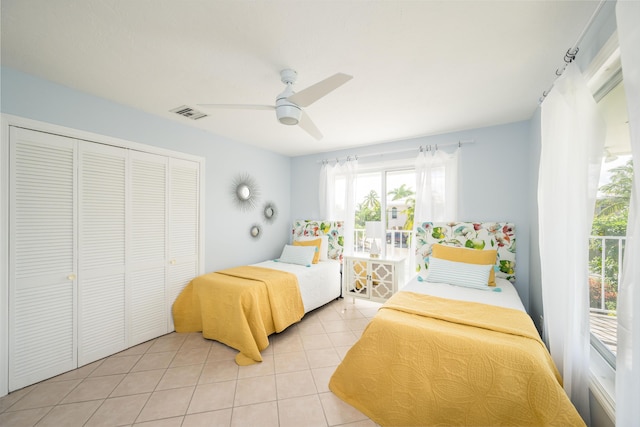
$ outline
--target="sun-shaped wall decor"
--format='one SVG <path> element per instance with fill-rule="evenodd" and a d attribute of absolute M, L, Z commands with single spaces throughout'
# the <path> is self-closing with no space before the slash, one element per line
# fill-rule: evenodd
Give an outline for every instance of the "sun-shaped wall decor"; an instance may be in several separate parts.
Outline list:
<path fill-rule="evenodd" d="M 277 216 L 277 210 L 275 204 L 271 202 L 267 202 L 264 206 L 263 210 L 263 214 L 264 218 L 267 223 L 271 223 L 274 222 Z"/>
<path fill-rule="evenodd" d="M 260 192 L 256 182 L 249 174 L 244 174 L 235 178 L 232 185 L 232 192 L 234 201 L 239 208 L 244 211 L 249 211 L 254 209 L 258 200 Z"/>
<path fill-rule="evenodd" d="M 256 224 L 250 227 L 250 234 L 252 238 L 257 239 L 258 239 L 261 237 L 262 233 L 262 229 L 260 225 Z"/>

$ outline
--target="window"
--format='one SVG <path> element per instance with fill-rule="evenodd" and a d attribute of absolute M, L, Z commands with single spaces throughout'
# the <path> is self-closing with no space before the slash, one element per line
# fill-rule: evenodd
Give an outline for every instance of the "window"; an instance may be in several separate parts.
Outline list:
<path fill-rule="evenodd" d="M 606 123 L 607 131 L 605 146 L 589 247 L 589 281 L 591 341 L 594 349 L 615 369 L 617 337 L 617 304 L 618 288 L 621 278 L 624 256 L 628 212 L 633 172 L 633 160 L 631 154 L 626 100 L 619 58 L 619 48 L 608 48 L 613 51 L 601 64 L 590 79 L 589 84 L 599 106 Z"/>
<path fill-rule="evenodd" d="M 369 252 L 370 248 L 371 240 L 375 236 L 366 236 L 366 222 L 377 222 L 381 221 L 381 213 L 382 205 L 381 201 L 382 183 L 381 173 L 377 172 L 369 173 L 358 173 L 356 178 L 355 203 L 355 227 L 354 252 Z M 381 235 L 374 238 L 381 239 Z"/>
<path fill-rule="evenodd" d="M 457 218 L 457 192 L 458 148 L 451 154 L 436 150 L 428 153 L 420 149 L 418 157 L 378 163 L 363 164 L 359 162 L 347 169 L 341 164 L 331 165 L 325 161 L 320 171 L 320 205 L 326 207 L 327 217 L 345 221 L 345 228 L 354 232 L 345 236 L 345 252 L 371 255 L 371 247 L 381 249 L 379 255 L 388 259 L 405 258 L 406 277 L 410 277 L 416 263 L 411 251 L 415 213 L 422 212 L 422 221 L 432 220 L 437 221 Z M 376 246 L 372 245 L 372 236 L 375 232 Z M 417 196 L 419 190 L 423 196 Z M 346 186 L 351 187 L 347 193 Z"/>
<path fill-rule="evenodd" d="M 372 244 L 372 236 L 367 236 L 367 223 L 374 222 L 379 222 L 380 235 L 376 237 L 376 245 L 380 250 L 380 256 L 386 258 L 405 258 L 405 268 L 409 269 L 411 265 L 410 246 L 413 233 L 413 211 L 415 204 L 415 189 L 416 181 L 415 170 L 406 166 L 378 165 L 373 165 L 368 167 L 359 167 L 360 172 L 357 174 L 355 190 L 354 235 L 354 253 L 369 254 Z M 377 228 L 369 227 L 369 231 Z"/>

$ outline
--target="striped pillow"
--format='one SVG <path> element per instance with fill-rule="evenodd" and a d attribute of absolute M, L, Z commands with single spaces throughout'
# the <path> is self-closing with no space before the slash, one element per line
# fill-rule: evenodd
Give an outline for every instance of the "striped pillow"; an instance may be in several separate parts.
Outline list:
<path fill-rule="evenodd" d="M 428 273 L 426 279 L 429 282 L 445 283 L 460 286 L 488 290 L 488 278 L 493 265 L 472 264 L 452 261 L 432 257 L 429 262 Z"/>
<path fill-rule="evenodd" d="M 484 265 L 489 264 L 494 265 L 496 262 L 497 254 L 497 250 L 479 250 L 463 247 L 457 247 L 440 244 L 434 244 L 432 247 L 432 256 L 444 260 L 474 264 L 479 264 Z M 494 269 L 491 269 L 489 275 L 488 286 L 496 286 Z"/>
<path fill-rule="evenodd" d="M 301 246 L 285 245 L 282 252 L 280 258 L 275 260 L 275 261 L 306 266 L 311 266 L 312 262 L 317 250 L 317 246 Z"/>

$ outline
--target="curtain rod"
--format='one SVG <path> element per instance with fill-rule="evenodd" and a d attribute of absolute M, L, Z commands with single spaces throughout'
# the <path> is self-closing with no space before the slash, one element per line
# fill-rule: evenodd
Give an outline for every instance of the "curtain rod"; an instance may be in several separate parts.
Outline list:
<path fill-rule="evenodd" d="M 569 64 L 574 61 L 579 51 L 579 46 L 588 31 L 594 22 L 604 5 L 609 0 L 600 0 L 598 5 L 572 47 L 567 50 L 564 56 L 564 66 L 555 70 L 556 77 L 550 87 L 545 91 L 539 99 L 539 103 L 542 103 L 554 86 L 555 82 L 564 72 Z"/>
<path fill-rule="evenodd" d="M 397 150 L 393 150 L 375 153 L 358 155 L 354 155 L 343 157 L 338 157 L 326 159 L 316 162 L 324 164 L 335 160 L 338 164 L 341 161 L 348 161 L 353 159 L 357 160 L 362 158 L 382 156 L 391 154 L 395 154 L 409 152 L 415 152 L 419 153 L 425 151 L 438 150 L 439 147 L 458 145 L 459 148 L 464 144 L 470 144 L 475 142 L 475 140 L 460 140 L 453 142 L 448 142 L 437 144 L 430 144 L 423 146 L 421 145 L 416 148 Z"/>

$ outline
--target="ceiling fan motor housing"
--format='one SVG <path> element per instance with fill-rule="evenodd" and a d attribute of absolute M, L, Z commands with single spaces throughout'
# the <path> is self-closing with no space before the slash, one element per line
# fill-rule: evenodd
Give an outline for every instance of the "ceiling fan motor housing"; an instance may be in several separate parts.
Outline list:
<path fill-rule="evenodd" d="M 278 119 L 282 124 L 289 125 L 297 125 L 299 121 L 302 112 L 300 108 L 292 104 L 287 105 L 276 106 L 276 114 Z"/>
<path fill-rule="evenodd" d="M 298 125 L 302 112 L 301 108 L 287 99 L 290 96 L 294 93 L 289 83 L 286 89 L 276 98 L 276 114 L 278 119 L 282 124 L 289 125 Z"/>

